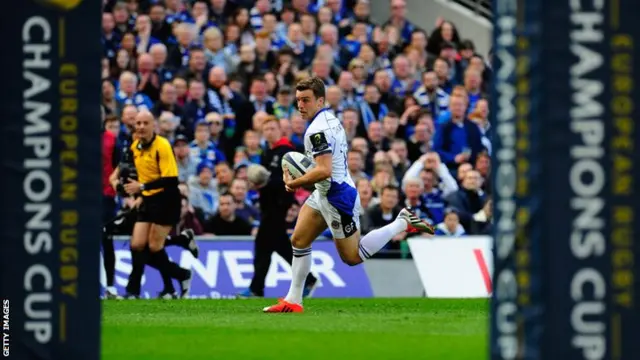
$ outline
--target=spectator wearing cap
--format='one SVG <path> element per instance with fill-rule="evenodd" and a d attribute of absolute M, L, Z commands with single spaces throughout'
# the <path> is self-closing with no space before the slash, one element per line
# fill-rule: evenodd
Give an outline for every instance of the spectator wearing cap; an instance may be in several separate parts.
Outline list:
<path fill-rule="evenodd" d="M 447 209 L 445 214 L 444 221 L 436 225 L 435 235 L 440 236 L 453 236 L 457 237 L 461 236 L 466 235 L 464 227 L 460 224 L 460 220 L 458 215 L 455 210 L 451 209 Z"/>
<path fill-rule="evenodd" d="M 217 212 L 219 193 L 217 183 L 213 177 L 214 171 L 214 164 L 210 161 L 204 159 L 197 167 L 197 176 L 193 177 L 187 182 L 190 190 L 189 197 L 189 201 L 194 208 L 199 221 L 203 223 L 212 217 Z"/>
<path fill-rule="evenodd" d="M 236 63 L 234 59 L 224 48 L 224 41 L 222 32 L 218 28 L 212 27 L 206 30 L 203 35 L 204 54 L 208 65 L 212 67 L 218 66 L 223 68 L 228 73 L 233 73 L 236 69 Z"/>
<path fill-rule="evenodd" d="M 162 84 L 160 95 L 160 99 L 155 104 L 151 110 L 152 114 L 156 117 L 159 117 L 161 113 L 167 111 L 173 114 L 181 121 L 182 118 L 184 118 L 184 111 L 182 107 L 177 104 L 178 96 L 177 89 L 172 83 L 166 82 Z"/>
<path fill-rule="evenodd" d="M 167 63 L 171 68 L 178 69 L 189 65 L 189 55 L 190 49 L 195 39 L 196 30 L 192 24 L 183 23 L 176 25 L 174 32 L 176 36 L 177 43 L 170 48 Z"/>
<path fill-rule="evenodd" d="M 449 62 L 445 59 L 441 58 L 437 58 L 434 62 L 433 68 L 438 80 L 438 87 L 440 88 L 448 94 L 451 94 L 454 85 L 450 78 L 450 67 Z"/>
<path fill-rule="evenodd" d="M 138 91 L 138 81 L 136 75 L 129 71 L 125 71 L 120 75 L 119 84 L 119 90 L 116 95 L 116 103 L 120 109 L 127 105 L 133 105 L 140 110 L 149 110 L 153 107 L 153 103 L 148 96 Z"/>
<path fill-rule="evenodd" d="M 439 85 L 436 73 L 432 71 L 422 73 L 422 86 L 417 89 L 413 94 L 413 96 L 421 107 L 427 110 L 432 114 L 433 118 L 437 118 L 439 114 L 448 110 L 449 102 L 449 96 Z"/>
<path fill-rule="evenodd" d="M 230 151 L 233 149 L 230 146 L 231 140 L 231 136 L 224 127 L 224 121 L 221 115 L 215 112 L 210 112 L 206 115 L 205 120 L 210 126 L 210 140 L 214 145 L 216 149 L 220 150 L 223 154 L 227 158 L 231 157 Z"/>
<path fill-rule="evenodd" d="M 291 88 L 287 86 L 283 86 L 279 88 L 276 98 L 276 101 L 273 106 L 274 115 L 279 119 L 290 119 L 296 110 L 296 108 L 293 103 L 293 100 Z"/>
<path fill-rule="evenodd" d="M 215 145 L 210 139 L 210 124 L 206 121 L 201 121 L 196 124 L 194 139 L 190 145 L 190 156 L 194 158 L 197 161 L 202 161 L 206 160 L 215 165 L 222 161 L 225 161 L 226 157 Z"/>
<path fill-rule="evenodd" d="M 178 134 L 175 138 L 173 144 L 174 155 L 175 155 L 178 167 L 178 177 L 180 182 L 186 182 L 193 176 L 197 175 L 199 159 L 190 156 L 189 141 L 187 137 L 182 134 Z"/>
<path fill-rule="evenodd" d="M 480 188 L 480 176 L 476 170 L 471 170 L 466 172 L 462 183 L 462 187 L 457 191 L 450 194 L 445 198 L 450 207 L 457 212 L 460 218 L 460 222 L 467 232 L 473 234 L 478 233 L 477 230 L 488 221 L 491 216 L 490 210 L 490 206 L 486 206 L 487 200 L 485 195 Z"/>
<path fill-rule="evenodd" d="M 193 134 L 195 124 L 202 120 L 205 120 L 206 115 L 215 111 L 208 101 L 205 100 L 206 89 L 204 84 L 202 81 L 193 79 L 189 84 L 188 97 L 184 107 L 184 115 L 182 123 L 185 134 Z"/>
<path fill-rule="evenodd" d="M 450 101 L 451 121 L 441 124 L 435 134 L 433 146 L 434 150 L 438 152 L 443 162 L 451 169 L 455 170 L 461 163 L 469 161 L 474 163 L 477 155 L 485 149 L 482 143 L 482 133 L 476 124 L 466 118 L 466 109 L 467 105 L 465 99 L 460 96 L 453 96 Z"/>

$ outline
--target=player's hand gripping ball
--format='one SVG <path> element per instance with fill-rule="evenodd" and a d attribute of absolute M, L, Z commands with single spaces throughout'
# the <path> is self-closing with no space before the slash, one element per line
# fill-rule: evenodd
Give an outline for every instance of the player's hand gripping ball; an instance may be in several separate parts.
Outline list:
<path fill-rule="evenodd" d="M 301 153 L 292 151 L 287 153 L 282 159 L 281 164 L 283 172 L 288 173 L 293 180 L 303 176 L 315 166 L 311 160 L 308 157 Z M 325 194 L 328 190 L 331 184 L 329 179 L 327 179 L 317 183 L 314 185 L 305 186 L 304 188 L 310 191 L 317 189 Z"/>

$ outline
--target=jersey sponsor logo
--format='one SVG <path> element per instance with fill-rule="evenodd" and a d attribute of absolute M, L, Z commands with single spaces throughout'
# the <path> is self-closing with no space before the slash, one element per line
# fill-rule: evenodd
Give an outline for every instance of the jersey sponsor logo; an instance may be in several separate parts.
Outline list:
<path fill-rule="evenodd" d="M 340 225 L 340 222 L 336 220 L 333 220 L 331 223 L 331 227 L 335 229 L 338 229 Z"/>
<path fill-rule="evenodd" d="M 310 138 L 314 152 L 318 152 L 326 150 L 329 148 L 329 145 L 325 135 L 323 132 L 318 132 L 320 133 L 312 134 Z"/>

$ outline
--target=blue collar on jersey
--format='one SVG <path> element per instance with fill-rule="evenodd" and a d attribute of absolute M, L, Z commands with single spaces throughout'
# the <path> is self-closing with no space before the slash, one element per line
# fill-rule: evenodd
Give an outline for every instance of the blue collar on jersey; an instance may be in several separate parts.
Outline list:
<path fill-rule="evenodd" d="M 317 116 L 323 112 L 328 110 L 327 108 L 323 108 L 314 115 L 310 122 L 313 122 Z"/>

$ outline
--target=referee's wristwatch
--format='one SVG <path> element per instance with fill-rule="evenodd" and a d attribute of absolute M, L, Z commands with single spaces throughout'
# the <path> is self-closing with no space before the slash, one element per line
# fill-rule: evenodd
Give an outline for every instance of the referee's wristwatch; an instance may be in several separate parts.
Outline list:
<path fill-rule="evenodd" d="M 140 187 L 140 191 L 144 191 L 145 189 L 145 184 L 141 184 Z"/>

